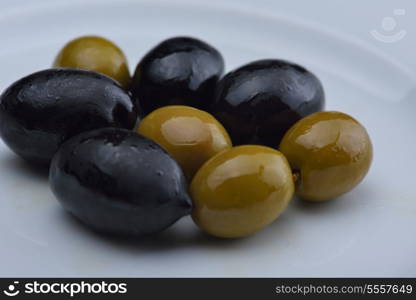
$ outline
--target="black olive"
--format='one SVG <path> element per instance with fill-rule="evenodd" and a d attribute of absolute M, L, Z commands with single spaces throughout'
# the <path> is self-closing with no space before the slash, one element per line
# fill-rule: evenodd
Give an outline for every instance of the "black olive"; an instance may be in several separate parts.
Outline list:
<path fill-rule="evenodd" d="M 218 85 L 214 102 L 209 110 L 224 126 L 230 135 L 235 145 L 244 144 L 260 144 L 277 148 L 285 133 L 292 125 L 305 116 L 323 109 L 325 101 L 324 91 L 322 85 L 316 76 L 301 66 L 282 60 L 270 60 L 255 61 L 225 75 Z"/>
<path fill-rule="evenodd" d="M 158 232 L 166 228 L 181 217 L 190 213 L 191 207 L 190 199 L 187 193 L 187 184 L 181 169 L 171 156 L 156 143 L 132 131 L 116 128 L 105 128 L 82 133 L 70 139 L 62 145 L 52 160 L 49 176 L 49 181 L 53 192 L 65 209 L 96 231 L 113 234 L 135 236 L 154 233 Z"/>
<path fill-rule="evenodd" d="M 16 153 L 28 161 L 44 164 L 48 164 L 61 143 L 79 133 L 97 128 L 110 127 L 121 127 L 130 129 L 134 127 L 137 118 L 137 114 L 132 101 L 130 95 L 121 88 L 118 83 L 106 76 L 93 72 L 74 69 L 48 69 L 30 75 L 19 80 L 6 89 L 0 97 L 0 134 L 6 144 Z"/>
<path fill-rule="evenodd" d="M 185 37 L 176 37 L 164 41 L 147 53 L 137 66 L 133 79 L 131 89 L 133 96 L 145 114 L 149 113 L 157 108 L 168 105 L 186 105 L 203 109 L 207 107 L 212 101 L 216 84 L 223 73 L 224 68 L 224 64 L 222 56 L 216 49 L 204 42 L 193 38 Z"/>

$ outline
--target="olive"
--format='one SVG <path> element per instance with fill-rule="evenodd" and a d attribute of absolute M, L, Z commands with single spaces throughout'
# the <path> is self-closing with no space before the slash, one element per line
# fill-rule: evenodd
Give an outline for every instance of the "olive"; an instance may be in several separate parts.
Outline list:
<path fill-rule="evenodd" d="M 232 148 L 221 152 L 206 162 L 196 174 L 192 181 L 190 190 L 194 206 L 192 216 L 196 224 L 204 231 L 217 237 L 232 238 L 245 236 L 256 232 L 271 223 L 284 211 L 293 195 L 294 191 L 294 185 L 291 170 L 285 157 L 278 151 L 268 147 L 252 145 L 245 145 Z"/>
<path fill-rule="evenodd" d="M 62 67 L 75 68 L 94 71 L 104 74 L 118 81 L 123 87 L 128 88 L 131 80 L 126 57 L 119 47 L 112 42 L 104 38 L 96 36 L 84 36 L 73 40 L 66 44 L 59 52 L 53 64 L 54 67 Z"/>
<path fill-rule="evenodd" d="M 256 61 L 241 67 L 227 74 L 219 83 L 214 101 L 209 110 L 224 126 L 229 133 L 234 144 L 257 144 L 275 147 L 289 128 L 300 119 L 312 113 L 322 110 L 324 106 L 324 90 L 318 78 L 312 73 L 300 66 L 286 61 L 269 59 Z"/>
<path fill-rule="evenodd" d="M 32 74 L 17 81 L 4 91 L 0 98 L 0 134 L 4 142 L 16 153 L 28 161 L 43 164 L 48 164 L 61 143 L 67 139 L 81 132 L 104 127 L 119 127 L 133 129 L 137 118 L 137 114 L 129 94 L 122 89 L 115 81 L 106 76 L 93 72 L 76 69 L 49 69 Z"/>
<path fill-rule="evenodd" d="M 50 169 L 49 181 L 53 192 L 65 209 L 95 231 L 117 235 L 136 236 L 147 234 L 156 233 L 168 227 L 181 217 L 190 213 L 191 209 L 191 202 L 187 192 L 186 180 L 178 164 L 158 145 L 152 141 L 132 131 L 116 128 L 105 128 L 82 133 L 65 142 L 53 158 Z"/>
<path fill-rule="evenodd" d="M 372 159 L 372 143 L 366 130 L 360 123 L 350 116 L 341 112 L 329 111 L 315 113 L 297 122 L 286 134 L 280 143 L 280 150 L 287 158 L 292 168 L 299 177 L 296 186 L 296 194 L 303 199 L 313 201 L 322 201 L 334 198 L 348 192 L 361 182 L 369 170 Z"/>
<path fill-rule="evenodd" d="M 222 56 L 216 49 L 204 42 L 190 37 L 176 37 L 163 41 L 147 53 L 137 66 L 133 77 L 131 90 L 134 97 L 145 114 L 147 114 L 160 107 L 168 105 L 187 105 L 199 108 L 204 108 L 211 103 L 216 84 L 223 72 L 224 64 Z"/>
<path fill-rule="evenodd" d="M 155 110 L 144 118 L 139 125 L 137 132 L 155 141 L 171 154 L 174 159 L 178 162 L 188 179 L 191 179 L 202 164 L 217 153 L 223 150 L 231 147 L 231 142 L 227 133 L 223 127 L 213 116 L 206 112 L 187 106 L 168 106 Z"/>

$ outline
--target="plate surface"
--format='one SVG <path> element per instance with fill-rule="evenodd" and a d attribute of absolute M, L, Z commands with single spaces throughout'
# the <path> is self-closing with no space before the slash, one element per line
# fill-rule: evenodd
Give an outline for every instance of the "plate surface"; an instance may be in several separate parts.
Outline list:
<path fill-rule="evenodd" d="M 290 12 L 291 7 L 287 2 L 277 6 L 277 1 L 264 1 L 263 5 L 220 1 L 79 1 L 5 1 L 0 12 L 0 90 L 22 76 L 50 66 L 56 53 L 65 42 L 80 35 L 99 34 L 114 40 L 126 52 L 132 70 L 145 52 L 164 38 L 177 35 L 191 35 L 207 41 L 222 51 L 228 70 L 255 59 L 278 57 L 304 64 L 321 78 L 327 95 L 327 109 L 344 111 L 354 116 L 366 126 L 373 141 L 375 155 L 372 168 L 363 183 L 353 191 L 335 201 L 321 204 L 308 204 L 294 199 L 289 209 L 272 225 L 252 237 L 234 240 L 216 240 L 201 234 L 189 218 L 184 218 L 171 228 L 154 238 L 128 242 L 99 236 L 86 229 L 64 212 L 50 192 L 45 175 L 29 167 L 17 157 L 0 141 L 0 234 L 2 241 L 0 251 L 0 276 L 287 276 L 415 276 L 416 226 L 416 195 L 414 185 L 416 162 L 415 114 L 416 110 L 416 83 L 412 68 L 404 64 L 409 56 L 404 47 L 383 51 L 383 47 L 323 24 L 309 20 L 307 16 L 319 16 L 317 0 L 307 11 L 304 4 L 297 17 Z"/>

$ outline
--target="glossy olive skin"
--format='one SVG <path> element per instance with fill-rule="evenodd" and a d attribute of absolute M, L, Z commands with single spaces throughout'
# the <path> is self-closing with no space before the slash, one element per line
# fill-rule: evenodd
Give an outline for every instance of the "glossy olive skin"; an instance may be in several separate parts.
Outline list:
<path fill-rule="evenodd" d="M 123 87 L 128 88 L 131 81 L 131 77 L 129 72 L 127 60 L 124 54 L 119 47 L 112 42 L 104 38 L 96 36 L 83 36 L 68 42 L 60 51 L 56 57 L 53 66 L 58 67 L 75 68 L 93 71 L 109 76 L 119 82 Z"/>
<path fill-rule="evenodd" d="M 198 226 L 204 231 L 215 236 L 225 238 L 233 238 L 246 236 L 254 233 L 271 223 L 285 210 L 294 193 L 294 186 L 292 174 L 286 158 L 278 151 L 268 147 L 251 145 L 234 147 L 218 154 L 205 163 L 196 174 L 191 184 L 190 190 L 194 206 L 192 217 Z"/>
<path fill-rule="evenodd" d="M 286 133 L 280 145 L 280 150 L 287 158 L 291 166 L 299 175 L 296 187 L 296 194 L 303 199 L 311 201 L 325 201 L 336 197 L 348 192 L 361 182 L 370 168 L 373 150 L 370 138 L 365 128 L 357 121 L 347 114 L 336 112 L 320 112 L 311 115 L 299 121 Z"/>
<path fill-rule="evenodd" d="M 105 128 L 83 133 L 67 141 L 56 154 L 51 164 L 49 180 L 53 192 L 64 208 L 94 230 L 110 234 L 134 236 L 156 233 L 166 228 L 181 217 L 190 213 L 191 209 L 191 202 L 187 192 L 187 185 L 183 173 L 178 165 L 162 148 L 152 141 L 132 131 L 114 128 Z"/>
<path fill-rule="evenodd" d="M 133 128 L 137 118 L 137 114 L 130 96 L 126 91 L 113 80 L 106 76 L 93 72 L 74 69 L 49 69 L 32 74 L 17 81 L 4 91 L 0 98 L 0 134 L 3 140 L 13 151 L 26 160 L 36 163 L 48 165 L 52 157 L 62 142 L 79 133 L 97 128 L 112 127 Z"/>
<path fill-rule="evenodd" d="M 305 116 L 323 109 L 325 100 L 324 91 L 322 85 L 316 76 L 302 67 L 286 61 L 269 59 L 252 62 L 229 73 L 219 82 L 213 105 L 208 109 L 224 126 L 229 133 L 235 145 L 244 144 L 258 144 L 276 147 L 287 130 L 300 119 Z"/>
<path fill-rule="evenodd" d="M 227 133 L 221 124 L 210 114 L 201 110 L 187 106 L 167 106 L 158 109 L 146 116 L 140 123 L 136 131 L 161 145 L 178 162 L 188 179 L 190 180 L 203 163 L 216 154 L 223 150 L 231 147 L 231 141 Z"/>
<path fill-rule="evenodd" d="M 147 114 L 156 109 L 168 105 L 186 105 L 203 109 L 207 107 L 212 101 L 216 84 L 223 73 L 224 68 L 224 64 L 222 56 L 216 49 L 204 42 L 190 37 L 176 37 L 163 41 L 147 53 L 137 66 L 133 78 L 131 89 L 133 96 L 139 104 L 144 113 Z"/>

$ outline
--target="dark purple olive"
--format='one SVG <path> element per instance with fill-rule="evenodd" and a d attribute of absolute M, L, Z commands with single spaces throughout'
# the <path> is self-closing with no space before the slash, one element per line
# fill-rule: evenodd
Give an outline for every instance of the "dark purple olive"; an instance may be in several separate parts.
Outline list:
<path fill-rule="evenodd" d="M 189 214 L 191 210 L 191 203 L 187 191 L 187 184 L 181 169 L 171 156 L 156 143 L 132 131 L 116 128 L 106 128 L 82 133 L 72 138 L 63 144 L 54 157 L 50 168 L 49 181 L 53 192 L 64 208 L 91 228 L 100 232 L 121 235 L 136 236 L 158 232 L 166 228 L 183 216 Z"/>
<path fill-rule="evenodd" d="M 229 73 L 220 81 L 213 104 L 209 110 L 224 126 L 230 135 L 235 145 L 244 144 L 259 144 L 273 147 L 277 147 L 286 131 L 295 123 L 302 118 L 312 113 L 322 110 L 325 102 L 324 91 L 321 83 L 316 76 L 301 66 L 282 60 L 273 60 L 269 59 L 252 62 Z"/>
<path fill-rule="evenodd" d="M 185 37 L 176 37 L 164 41 L 148 52 L 138 64 L 134 74 L 131 89 L 134 98 L 138 103 L 145 115 L 160 107 L 170 105 L 187 105 L 202 109 L 206 108 L 212 101 L 216 84 L 223 73 L 224 68 L 224 64 L 222 56 L 216 49 L 204 42 L 193 38 Z"/>
<path fill-rule="evenodd" d="M 4 142 L 16 153 L 28 161 L 44 164 L 48 164 L 62 142 L 79 133 L 97 128 L 112 127 L 133 128 L 138 117 L 132 101 L 130 95 L 121 88 L 118 83 L 106 76 L 93 72 L 74 69 L 48 69 L 30 75 L 19 80 L 6 89 L 0 97 L 0 134 Z"/>

